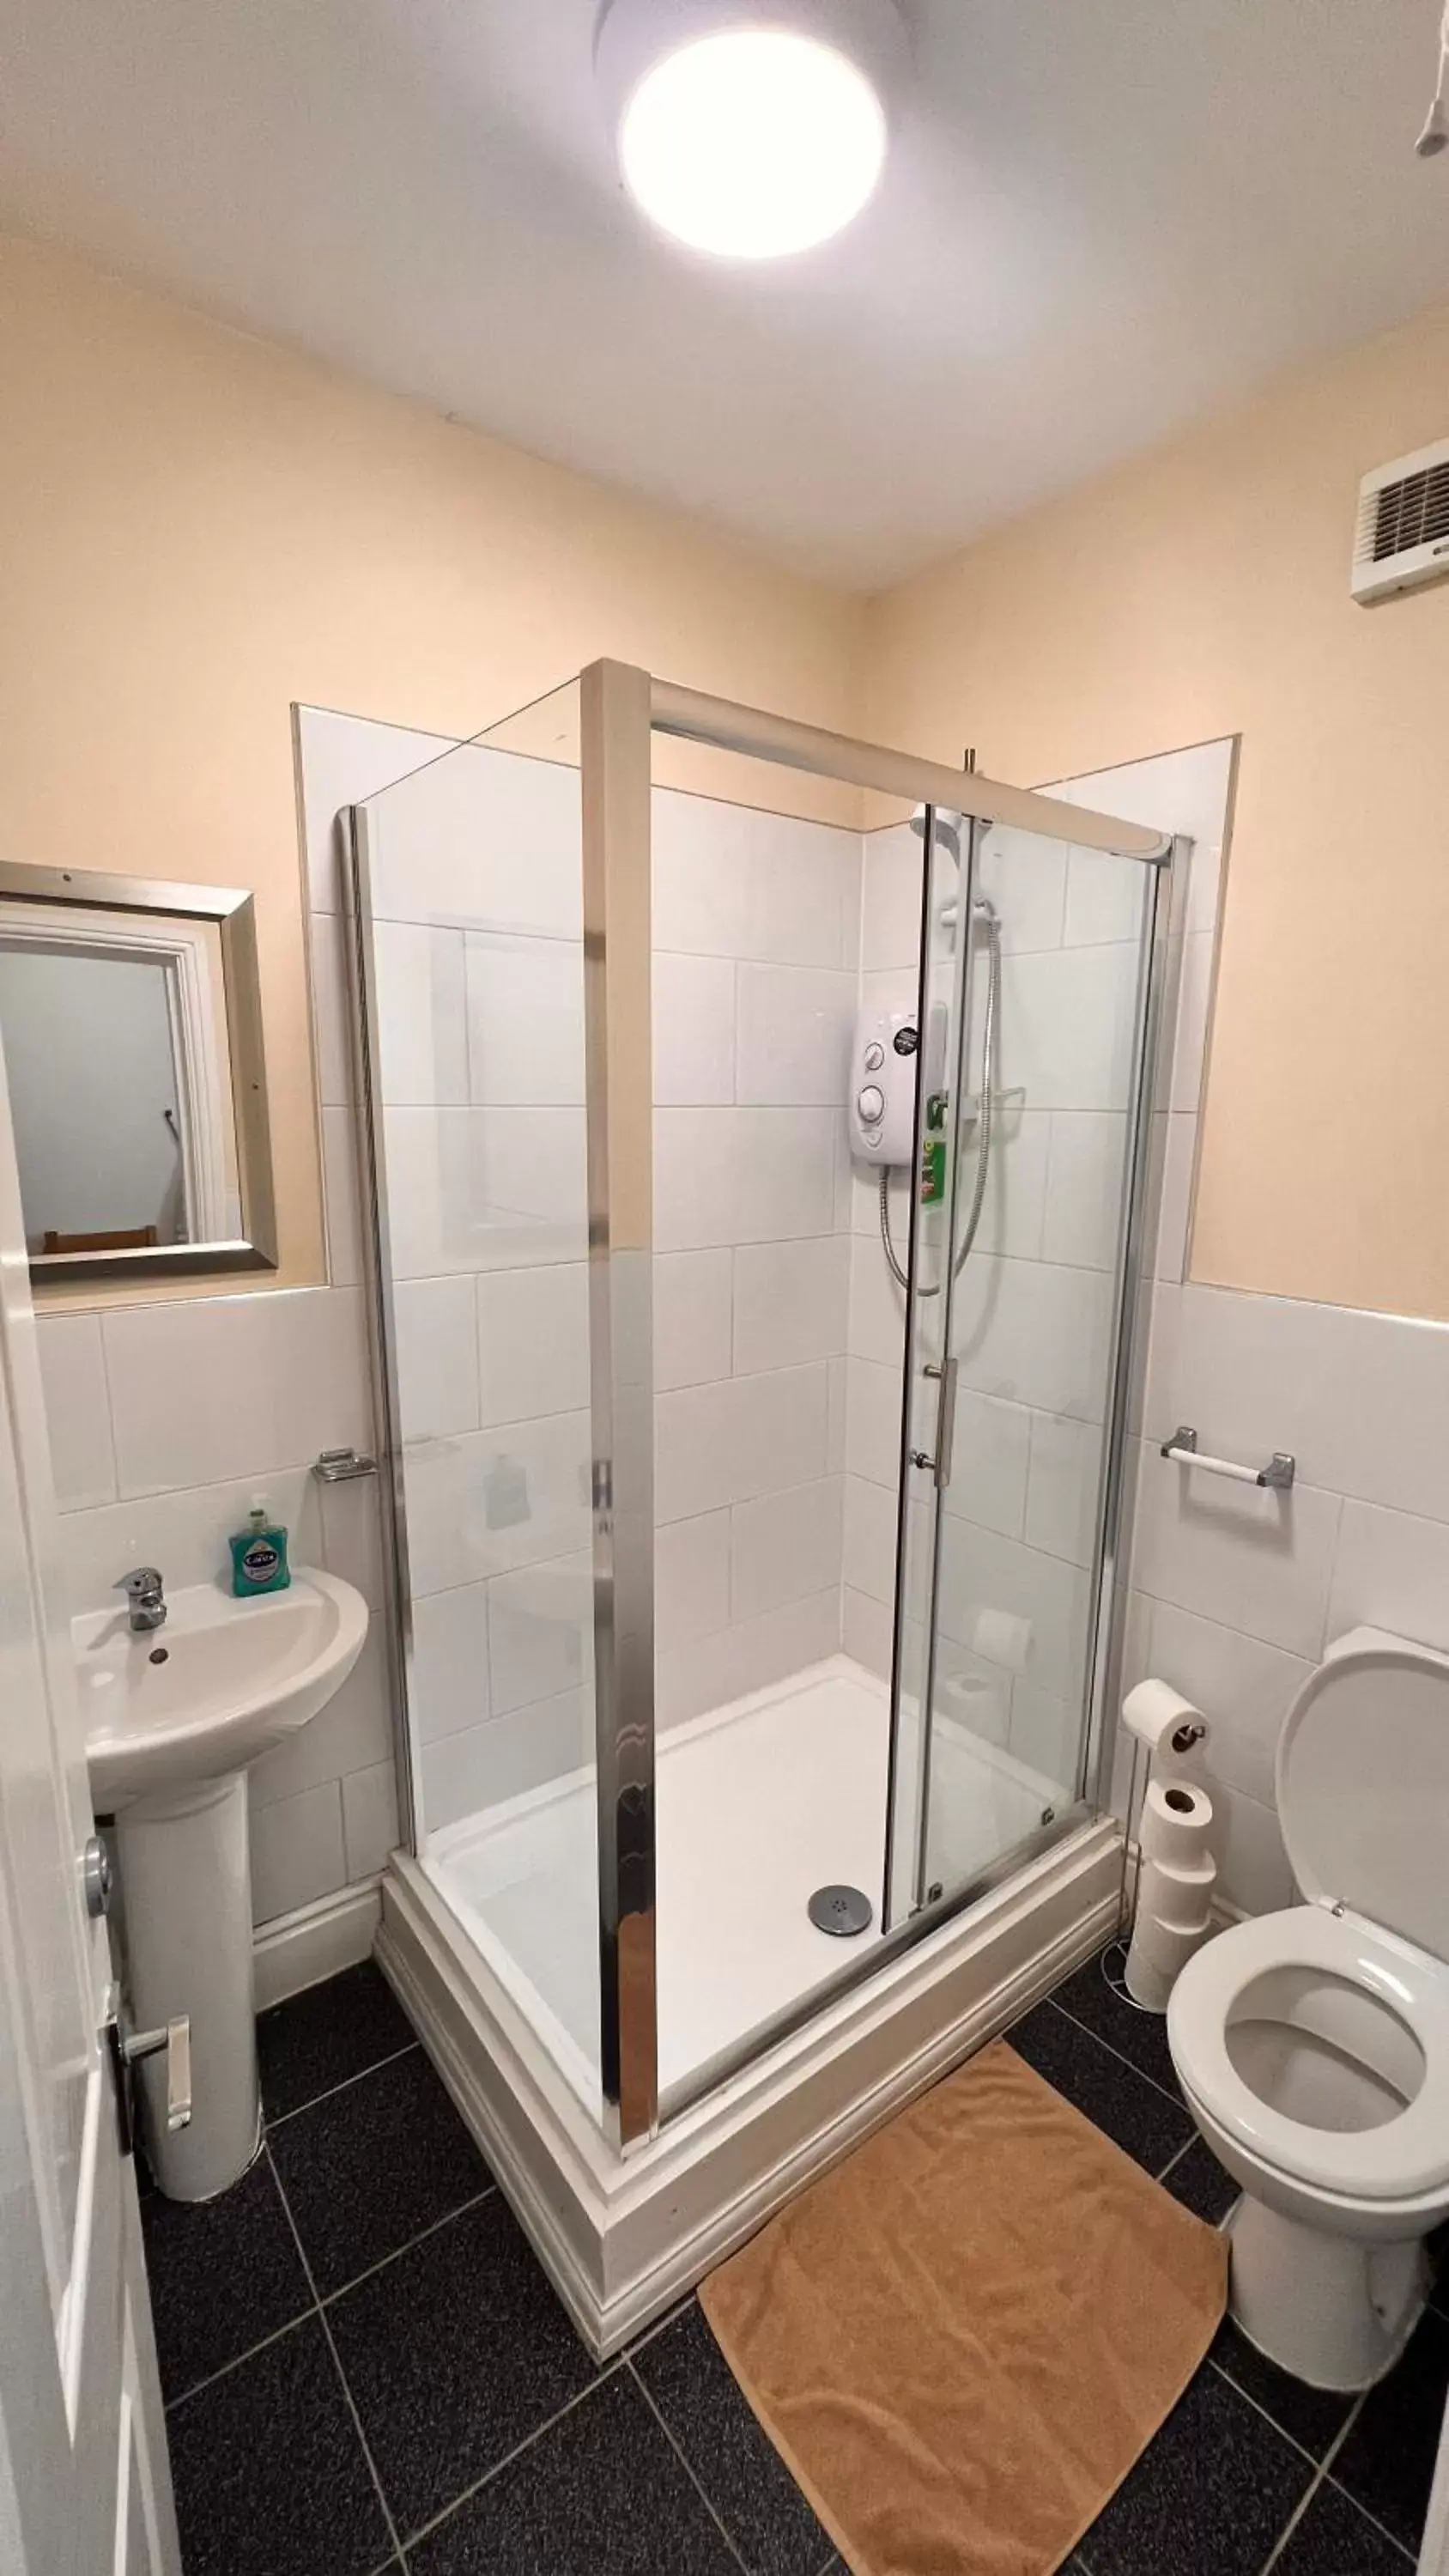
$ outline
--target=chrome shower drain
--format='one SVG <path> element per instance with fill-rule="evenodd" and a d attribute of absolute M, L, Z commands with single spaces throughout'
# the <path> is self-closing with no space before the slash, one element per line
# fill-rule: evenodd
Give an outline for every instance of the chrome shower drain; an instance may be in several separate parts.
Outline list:
<path fill-rule="evenodd" d="M 851 1886 L 831 1884 L 817 1889 L 809 1898 L 807 1910 L 812 1924 L 823 1932 L 840 1937 L 857 1935 L 869 1927 L 874 1916 L 871 1902 L 863 1892 Z"/>

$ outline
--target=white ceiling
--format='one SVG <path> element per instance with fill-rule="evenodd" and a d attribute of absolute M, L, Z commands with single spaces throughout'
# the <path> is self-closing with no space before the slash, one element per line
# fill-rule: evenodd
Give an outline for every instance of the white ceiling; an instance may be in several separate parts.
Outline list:
<path fill-rule="evenodd" d="M 1449 297 L 1449 157 L 1423 164 L 1411 152 L 1431 84 L 1440 0 L 902 0 L 916 40 L 913 90 L 876 203 L 833 245 L 777 267 L 725 269 L 650 235 L 620 192 L 591 86 L 592 0 L 0 0 L 0 221 L 54 236 L 107 266 L 588 472 L 695 512 L 787 560 L 860 584 L 878 584 L 1307 358 Z"/>

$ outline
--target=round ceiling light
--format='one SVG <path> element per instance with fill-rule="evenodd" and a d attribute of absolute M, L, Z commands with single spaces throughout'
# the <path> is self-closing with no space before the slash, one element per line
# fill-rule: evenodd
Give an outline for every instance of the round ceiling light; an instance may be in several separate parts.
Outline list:
<path fill-rule="evenodd" d="M 596 41 L 599 76 L 616 125 L 621 170 L 629 192 L 653 223 L 693 248 L 724 257 L 759 260 L 799 253 L 833 236 L 859 213 L 876 188 L 887 148 L 886 96 L 903 47 L 903 29 L 889 0 L 674 0 L 608 0 Z"/>

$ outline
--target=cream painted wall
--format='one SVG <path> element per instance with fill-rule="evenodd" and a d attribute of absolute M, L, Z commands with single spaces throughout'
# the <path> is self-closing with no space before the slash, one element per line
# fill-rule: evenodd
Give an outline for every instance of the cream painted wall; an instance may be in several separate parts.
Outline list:
<path fill-rule="evenodd" d="M 36 243 L 0 244 L 0 545 L 6 604 L 0 627 L 0 847 L 7 858 L 256 888 L 284 1284 L 319 1279 L 323 1256 L 289 707 L 294 699 L 448 734 L 471 733 L 606 653 L 705 689 L 854 730 L 862 604 L 526 455 L 98 275 Z"/>
<path fill-rule="evenodd" d="M 971 741 L 986 771 L 1022 781 L 1069 775 L 1232 732 L 1243 737 L 1190 1268 L 1199 1281 L 1440 1319 L 1449 1312 L 1449 584 L 1364 610 L 1348 597 L 1347 564 L 1360 473 L 1449 432 L 1449 313 L 1437 313 L 1290 383 L 1259 404 L 1046 507 L 883 596 L 873 607 L 867 645 L 866 719 L 876 737 L 949 760 Z"/>

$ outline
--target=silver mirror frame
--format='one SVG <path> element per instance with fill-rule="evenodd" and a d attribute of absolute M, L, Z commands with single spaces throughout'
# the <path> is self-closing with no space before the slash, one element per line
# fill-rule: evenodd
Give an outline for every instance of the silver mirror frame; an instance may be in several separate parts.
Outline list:
<path fill-rule="evenodd" d="M 50 1255 L 31 1263 L 32 1282 L 123 1281 L 273 1269 L 277 1266 L 276 1219 L 262 1023 L 254 898 L 250 891 L 0 861 L 0 897 L 142 915 L 163 914 L 215 923 L 220 939 L 239 1188 L 246 1229 L 244 1237 L 186 1244 Z"/>

